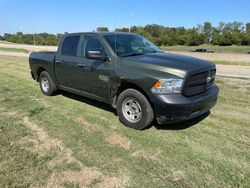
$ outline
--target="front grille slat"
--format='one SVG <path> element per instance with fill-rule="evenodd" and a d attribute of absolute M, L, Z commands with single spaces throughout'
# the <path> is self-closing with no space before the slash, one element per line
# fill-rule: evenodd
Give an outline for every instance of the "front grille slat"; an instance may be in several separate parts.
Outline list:
<path fill-rule="evenodd" d="M 204 92 L 214 83 L 215 73 L 216 75 L 216 70 L 214 69 L 212 70 L 205 71 L 197 74 L 192 75 L 186 79 L 186 80 L 183 87 L 183 92 L 182 92 L 184 96 L 191 96 L 203 93 Z M 208 78 L 209 76 L 210 80 Z"/>

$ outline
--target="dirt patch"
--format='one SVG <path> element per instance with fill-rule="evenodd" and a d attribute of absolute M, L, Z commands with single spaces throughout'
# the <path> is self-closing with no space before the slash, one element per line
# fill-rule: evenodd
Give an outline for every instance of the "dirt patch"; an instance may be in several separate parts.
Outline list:
<path fill-rule="evenodd" d="M 62 184 L 63 183 L 69 182 L 77 184 L 81 187 L 87 187 L 93 184 L 97 187 L 101 187 L 99 188 L 106 187 L 112 188 L 119 187 L 123 187 L 124 185 L 119 178 L 115 177 L 111 177 L 103 175 L 103 173 L 93 168 L 84 168 L 80 171 L 68 171 L 60 173 L 54 174 L 52 175 L 50 180 L 48 184 L 46 185 L 49 187 L 63 187 Z"/>
<path fill-rule="evenodd" d="M 131 142 L 128 138 L 124 137 L 121 136 L 116 134 L 113 134 L 109 136 L 106 139 L 106 141 L 111 145 L 118 146 L 127 150 L 130 148 Z"/>

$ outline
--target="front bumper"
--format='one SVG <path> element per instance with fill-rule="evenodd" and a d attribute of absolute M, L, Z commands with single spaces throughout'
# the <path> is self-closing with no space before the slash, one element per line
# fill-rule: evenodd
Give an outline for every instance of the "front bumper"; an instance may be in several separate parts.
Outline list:
<path fill-rule="evenodd" d="M 186 97 L 181 94 L 175 95 L 157 95 L 151 96 L 151 100 L 153 104 L 155 116 L 158 123 L 161 124 L 175 123 L 191 119 L 199 116 L 209 111 L 216 103 L 218 97 L 219 89 L 215 84 L 211 87 L 205 92 L 201 94 L 191 97 Z"/>

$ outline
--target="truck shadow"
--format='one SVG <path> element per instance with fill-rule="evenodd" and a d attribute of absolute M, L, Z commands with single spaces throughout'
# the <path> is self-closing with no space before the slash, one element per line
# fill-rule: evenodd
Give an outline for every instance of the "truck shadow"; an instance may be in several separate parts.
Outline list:
<path fill-rule="evenodd" d="M 78 95 L 65 91 L 60 91 L 60 94 L 65 97 L 81 102 L 85 103 L 90 105 L 104 110 L 107 111 L 114 113 L 116 116 L 116 110 L 114 109 L 109 105 L 105 103 L 101 102 L 91 99 Z"/>
<path fill-rule="evenodd" d="M 181 130 L 186 129 L 193 126 L 197 124 L 203 120 L 207 117 L 209 116 L 210 112 L 210 111 L 206 113 L 193 119 L 178 123 L 170 124 L 160 124 L 162 125 L 155 123 L 154 122 L 154 127 L 159 130 Z"/>
<path fill-rule="evenodd" d="M 181 130 L 186 129 L 197 124 L 201 121 L 205 119 L 210 113 L 210 111 L 198 117 L 184 122 L 171 124 L 158 124 L 155 120 L 152 125 L 153 126 L 159 130 Z M 114 109 L 109 105 L 105 103 L 90 99 L 82 96 L 67 92 L 68 91 L 60 91 L 60 94 L 65 97 L 70 98 L 70 99 L 85 103 L 90 105 L 104 110 L 112 113 L 117 116 L 116 110 Z M 149 127 L 144 130 L 149 129 L 152 127 Z"/>

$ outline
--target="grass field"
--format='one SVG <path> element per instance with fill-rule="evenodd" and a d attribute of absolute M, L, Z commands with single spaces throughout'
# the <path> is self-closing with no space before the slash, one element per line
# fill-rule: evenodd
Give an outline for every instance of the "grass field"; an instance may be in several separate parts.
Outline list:
<path fill-rule="evenodd" d="M 0 43 L 2 43 L 6 44 L 11 43 L 6 41 L 1 40 L 0 39 Z"/>
<path fill-rule="evenodd" d="M 210 51 L 213 51 L 217 53 L 241 53 L 246 54 L 249 50 L 250 52 L 250 46 L 238 46 L 234 45 L 230 46 L 219 46 L 205 45 L 202 45 L 198 46 L 162 46 L 161 49 L 167 51 L 192 51 L 199 48 L 204 48 Z"/>
<path fill-rule="evenodd" d="M 58 186 L 71 187 L 192 187 L 249 187 L 250 181 L 250 80 L 218 79 L 217 83 L 220 88 L 219 102 L 206 119 L 191 126 L 196 121 L 170 126 L 155 126 L 144 131 L 137 131 L 127 128 L 120 124 L 117 117 L 109 106 L 104 104 L 66 93 L 51 97 L 46 97 L 42 95 L 36 82 L 32 81 L 27 61 L 25 58 L 1 57 L 0 62 L 0 187 L 54 187 Z"/>
<path fill-rule="evenodd" d="M 0 51 L 9 52 L 17 52 L 28 53 L 30 52 L 26 49 L 18 48 L 6 48 L 0 47 Z"/>

